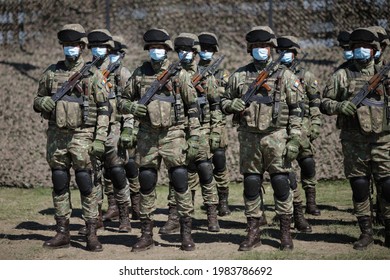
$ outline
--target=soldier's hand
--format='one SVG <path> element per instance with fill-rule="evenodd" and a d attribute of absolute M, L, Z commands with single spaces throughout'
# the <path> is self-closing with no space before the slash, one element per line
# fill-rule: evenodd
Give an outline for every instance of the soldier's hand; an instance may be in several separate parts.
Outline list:
<path fill-rule="evenodd" d="M 126 104 L 125 107 L 126 112 L 132 114 L 137 117 L 143 117 L 145 116 L 147 112 L 147 108 L 145 105 L 139 104 L 135 102 L 130 102 Z"/>
<path fill-rule="evenodd" d="M 312 141 L 318 138 L 320 134 L 320 127 L 321 129 L 320 125 L 316 124 L 312 124 L 310 130 L 310 140 Z"/>
<path fill-rule="evenodd" d="M 336 106 L 338 112 L 347 116 L 353 116 L 356 112 L 357 110 L 356 105 L 349 101 L 343 101 L 340 103 L 338 103 L 337 108 Z"/>
<path fill-rule="evenodd" d="M 234 98 L 231 103 L 229 107 L 229 110 L 234 113 L 237 113 L 243 111 L 245 109 L 245 105 L 244 101 L 243 101 L 239 98 Z"/>
<path fill-rule="evenodd" d="M 132 129 L 127 127 L 124 127 L 122 131 L 120 137 L 120 142 L 123 148 L 127 149 L 132 148 L 136 145 L 136 141 L 137 141 L 136 137 L 134 134 Z"/>
<path fill-rule="evenodd" d="M 209 138 L 209 143 L 211 152 L 213 153 L 218 149 L 220 148 L 221 138 L 220 134 L 216 132 L 211 132 Z"/>
<path fill-rule="evenodd" d="M 191 161 L 195 159 L 198 153 L 199 147 L 199 136 L 191 136 L 187 141 L 188 146 L 187 155 L 187 159 Z"/>
<path fill-rule="evenodd" d="M 46 112 L 51 112 L 55 107 L 55 103 L 50 96 L 46 96 L 41 99 L 40 104 L 41 109 Z"/>
<path fill-rule="evenodd" d="M 104 154 L 105 150 L 105 146 L 103 141 L 96 139 L 95 139 L 92 144 L 91 155 L 95 156 L 99 158 Z"/>
<path fill-rule="evenodd" d="M 295 136 L 287 141 L 285 149 L 283 153 L 287 162 L 291 162 L 297 158 L 299 151 L 300 144 L 298 139 Z"/>

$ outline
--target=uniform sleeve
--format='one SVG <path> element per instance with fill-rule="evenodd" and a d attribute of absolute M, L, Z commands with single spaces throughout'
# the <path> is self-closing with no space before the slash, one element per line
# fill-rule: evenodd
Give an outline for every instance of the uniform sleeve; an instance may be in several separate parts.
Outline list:
<path fill-rule="evenodd" d="M 126 109 L 126 107 L 133 102 L 136 102 L 140 97 L 139 90 L 139 86 L 137 78 L 141 73 L 140 68 L 137 68 L 132 74 L 126 81 L 124 84 L 123 92 L 122 93 L 122 97 L 118 104 L 118 109 L 121 114 L 129 114 L 129 113 Z"/>
<path fill-rule="evenodd" d="M 200 136 L 200 130 L 199 113 L 197 105 L 197 94 L 195 89 L 192 84 L 191 75 L 187 72 L 185 70 L 181 70 L 179 74 L 179 80 L 178 78 L 179 85 L 181 92 L 181 97 L 186 106 L 187 110 L 188 122 L 188 128 L 191 136 Z"/>
<path fill-rule="evenodd" d="M 52 65 L 46 69 L 42 75 L 39 81 L 37 93 L 35 97 L 34 96 L 33 107 L 34 111 L 38 112 L 42 112 L 42 108 L 40 106 L 41 101 L 43 97 L 47 96 L 51 96 L 52 81 L 54 70 L 55 72 L 55 65 Z"/>
<path fill-rule="evenodd" d="M 130 78 L 131 77 L 131 73 L 126 67 L 122 67 L 121 70 L 121 74 L 120 72 L 121 78 L 120 83 L 120 87 L 122 91 L 122 95 L 123 97 L 123 92 L 127 82 Z M 131 114 L 124 114 L 122 115 L 123 119 L 123 128 L 129 128 L 133 129 L 134 127 L 134 116 Z"/>
<path fill-rule="evenodd" d="M 207 97 L 210 108 L 210 114 L 211 118 L 210 123 L 211 131 L 221 134 L 223 125 L 223 114 L 220 107 L 220 101 L 219 86 L 217 80 L 214 76 L 209 76 L 207 79 Z"/>
<path fill-rule="evenodd" d="M 344 69 L 339 69 L 330 77 L 326 84 L 325 88 L 323 92 L 323 97 L 321 105 L 322 112 L 328 115 L 333 115 L 337 114 L 337 106 L 339 102 L 345 100 L 344 98 L 347 96 L 347 80 L 346 73 Z"/>
<path fill-rule="evenodd" d="M 306 93 L 309 100 L 309 117 L 310 115 L 311 124 L 322 125 L 321 115 L 322 115 L 319 108 L 321 104 L 321 97 L 318 82 L 317 80 L 311 72 L 307 71 L 306 70 L 304 79 L 305 83 L 304 85 L 305 93 Z"/>
<path fill-rule="evenodd" d="M 301 138 L 302 116 L 302 111 L 303 93 L 303 89 L 301 84 L 297 76 L 287 69 L 284 75 L 284 86 L 286 93 L 286 102 L 288 106 L 289 110 L 289 116 L 288 133 L 291 138 Z"/>
<path fill-rule="evenodd" d="M 230 78 L 227 84 L 226 89 L 223 94 L 221 100 L 221 106 L 223 113 L 228 114 L 232 114 L 225 109 L 229 107 L 229 106 L 234 98 L 239 98 L 240 96 L 240 90 L 239 88 L 242 83 L 241 82 L 242 78 L 242 74 L 239 72 L 235 72 Z"/>
<path fill-rule="evenodd" d="M 105 142 L 107 138 L 108 133 L 109 121 L 109 103 L 108 98 L 109 90 L 107 89 L 107 85 L 105 80 L 102 74 L 99 70 L 96 70 L 92 78 L 92 87 L 97 108 L 97 121 L 95 133 L 96 135 L 95 139 Z"/>

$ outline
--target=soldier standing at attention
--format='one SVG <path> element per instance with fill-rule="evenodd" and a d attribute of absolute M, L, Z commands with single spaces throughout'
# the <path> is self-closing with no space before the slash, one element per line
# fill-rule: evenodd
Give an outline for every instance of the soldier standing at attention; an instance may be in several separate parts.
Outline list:
<path fill-rule="evenodd" d="M 218 133 L 222 124 L 222 113 L 220 109 L 220 98 L 217 91 L 218 87 L 214 76 L 207 74 L 201 82 L 196 88 L 197 94 L 197 101 L 199 113 L 200 129 L 199 148 L 196 157 L 188 162 L 188 182 L 194 205 L 194 199 L 196 190 L 200 185 L 204 204 L 207 212 L 208 227 L 208 231 L 212 232 L 216 232 L 220 231 L 217 215 L 218 196 L 217 194 L 216 183 L 213 176 L 213 171 L 209 141 L 210 133 Z M 175 38 L 174 47 L 180 60 L 184 52 L 188 54 L 181 64 L 184 68 L 193 78 L 199 70 L 195 59 L 200 50 L 198 37 L 194 34 L 190 33 L 181 33 Z M 172 187 L 170 184 L 170 194 L 168 198 L 170 208 L 167 223 L 160 229 L 159 233 L 172 233 L 172 229 L 178 228 L 177 221 L 175 228 L 173 223 L 178 220 L 171 216 L 176 214 L 172 210 L 175 206 L 174 196 L 172 194 Z M 190 137 L 190 130 L 186 129 L 187 137 Z"/>
<path fill-rule="evenodd" d="M 353 248 L 359 250 L 364 250 L 374 242 L 370 204 L 370 179 L 374 179 L 376 185 L 382 190 L 381 199 L 383 213 L 385 220 L 385 246 L 390 247 L 390 132 L 389 118 L 385 113 L 389 108 L 389 91 L 387 86 L 380 83 L 376 91 L 370 91 L 360 102 L 354 99 L 363 87 L 381 68 L 375 66 L 374 56 L 376 51 L 380 50 L 379 40 L 376 33 L 367 28 L 358 28 L 350 34 L 350 46 L 353 51 L 354 60 L 347 68 L 336 71 L 328 81 L 324 90 L 322 104 L 322 111 L 329 115 L 337 115 L 337 126 L 341 131 L 340 136 L 344 158 L 344 169 L 345 175 L 349 180 L 352 190 L 354 212 L 357 218 L 361 232 L 359 239 L 354 243 Z"/>
<path fill-rule="evenodd" d="M 199 148 L 200 126 L 198 116 L 199 115 L 196 102 L 196 91 L 192 85 L 191 76 L 188 72 L 182 69 L 163 87 L 157 91 L 151 102 L 146 106 L 137 102 L 146 92 L 155 79 L 169 67 L 170 63 L 167 57 L 167 52 L 173 49 L 169 34 L 165 30 L 152 28 L 144 34 L 144 49 L 149 52 L 150 61 L 145 62 L 134 71 L 126 86 L 120 105 L 121 112 L 125 114 L 133 114 L 139 121 L 138 142 L 137 146 L 136 159 L 139 169 L 139 176 L 141 200 L 140 204 L 141 236 L 132 249 L 133 252 L 146 250 L 154 246 L 153 235 L 153 216 L 155 208 L 157 176 L 157 172 L 163 159 L 168 171 L 169 177 L 175 190 L 175 196 L 180 222 L 180 228 L 182 241 L 181 250 L 191 251 L 196 248 L 191 236 L 192 224 L 191 212 L 193 208 L 190 192 L 188 188 L 188 178 L 186 157 L 190 160 L 196 156 Z M 188 122 L 189 137 L 186 141 L 185 126 Z"/>
<path fill-rule="evenodd" d="M 81 194 L 82 214 L 86 223 L 87 235 L 87 251 L 103 251 L 102 246 L 96 235 L 96 229 L 98 218 L 97 188 L 92 183 L 92 166 L 90 153 L 95 156 L 101 156 L 104 152 L 104 144 L 107 138 L 109 119 L 107 92 L 101 72 L 90 69 L 89 74 L 80 81 L 78 85 L 56 102 L 51 98 L 71 76 L 85 65 L 82 54 L 88 43 L 84 28 L 78 24 L 67 24 L 56 34 L 63 48 L 65 59 L 57 62 L 47 68 L 40 79 L 38 91 L 34 101 L 34 110 L 42 114 L 48 120 L 47 141 L 47 160 L 52 171 L 53 199 L 57 229 L 57 233 L 54 238 L 44 242 L 43 246 L 47 248 L 58 248 L 69 247 L 70 243 L 69 220 L 71 213 L 70 192 L 69 187 L 71 166 L 75 171 L 75 179 Z"/>
<path fill-rule="evenodd" d="M 291 218 L 293 211 L 293 197 L 289 181 L 289 174 L 291 170 L 291 162 L 296 159 L 299 150 L 301 134 L 302 112 L 300 106 L 303 89 L 297 77 L 287 68 L 278 69 L 277 65 L 269 71 L 270 75 L 265 82 L 249 100 L 247 105 L 242 99 L 252 83 L 266 67 L 272 63 L 271 50 L 277 47 L 275 35 L 271 28 L 267 26 L 257 26 L 246 34 L 247 50 L 253 58 L 253 62 L 238 69 L 229 80 L 228 88 L 221 101 L 223 111 L 228 114 L 235 113 L 239 124 L 238 128 L 240 148 L 240 172 L 244 177 L 244 199 L 248 233 L 245 239 L 239 246 L 239 251 L 247 251 L 261 245 L 259 224 L 262 213 L 260 189 L 264 172 L 268 171 L 271 178 L 271 183 L 274 193 L 276 213 L 280 218 L 281 250 L 293 250 L 293 243 L 290 232 Z"/>

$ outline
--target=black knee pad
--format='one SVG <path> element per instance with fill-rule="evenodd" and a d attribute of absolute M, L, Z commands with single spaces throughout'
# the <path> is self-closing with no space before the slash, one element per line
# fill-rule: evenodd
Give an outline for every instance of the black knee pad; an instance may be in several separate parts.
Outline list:
<path fill-rule="evenodd" d="M 129 158 L 129 159 L 126 163 L 124 167 L 125 169 L 127 178 L 132 179 L 138 177 L 139 173 L 137 165 L 134 159 L 135 158 Z"/>
<path fill-rule="evenodd" d="M 274 191 L 274 194 L 277 200 L 282 201 L 284 201 L 288 199 L 290 190 L 289 178 L 289 174 L 285 173 L 279 173 L 275 174 L 271 174 L 271 184 Z"/>
<path fill-rule="evenodd" d="M 226 168 L 226 157 L 225 150 L 223 149 L 217 149 L 214 153 L 212 158 L 212 162 L 214 166 L 214 172 L 217 173 L 223 172 Z"/>
<path fill-rule="evenodd" d="M 244 175 L 244 195 L 246 199 L 250 200 L 254 200 L 258 198 L 261 194 L 262 175 L 258 174 L 253 174 L 247 173 L 245 174 Z"/>
<path fill-rule="evenodd" d="M 139 174 L 140 192 L 143 194 L 150 194 L 155 188 L 157 183 L 158 177 L 157 170 L 153 168 L 140 168 Z"/>
<path fill-rule="evenodd" d="M 169 169 L 169 177 L 173 187 L 175 191 L 179 193 L 183 193 L 187 191 L 188 187 L 188 175 L 187 168 L 182 166 L 178 166 L 180 167 L 174 167 Z"/>
<path fill-rule="evenodd" d="M 208 184 L 212 182 L 213 178 L 213 170 L 212 163 L 209 161 L 199 161 L 201 162 L 197 162 L 197 167 L 199 178 L 200 184 Z"/>
<path fill-rule="evenodd" d="M 78 187 L 80 191 L 81 195 L 85 196 L 89 196 L 91 194 L 93 185 L 92 182 L 91 170 L 76 170 L 75 173 L 75 179 Z"/>
<path fill-rule="evenodd" d="M 296 190 L 298 186 L 295 172 L 290 172 L 289 175 L 290 188 L 293 190 Z"/>
<path fill-rule="evenodd" d="M 115 188 L 119 190 L 120 190 L 126 187 L 127 183 L 126 173 L 124 167 L 122 166 L 115 166 L 110 168 L 110 177 L 114 187 Z"/>
<path fill-rule="evenodd" d="M 305 157 L 307 158 L 303 158 L 298 161 L 301 171 L 301 175 L 302 179 L 307 179 L 314 178 L 316 174 L 315 166 L 315 162 L 313 158 L 314 157 Z"/>
<path fill-rule="evenodd" d="M 382 190 L 382 198 L 386 200 L 386 202 L 390 203 L 390 177 L 385 177 L 380 179 L 376 182 L 379 188 L 380 186 Z"/>
<path fill-rule="evenodd" d="M 70 179 L 69 170 L 65 169 L 52 169 L 52 176 L 53 190 L 56 195 L 62 195 L 64 194 L 68 191 L 69 187 L 69 183 Z"/>
<path fill-rule="evenodd" d="M 369 197 L 370 187 L 370 181 L 368 177 L 354 177 L 349 179 L 350 183 L 353 193 L 353 198 L 355 202 L 362 202 L 366 201 Z"/>

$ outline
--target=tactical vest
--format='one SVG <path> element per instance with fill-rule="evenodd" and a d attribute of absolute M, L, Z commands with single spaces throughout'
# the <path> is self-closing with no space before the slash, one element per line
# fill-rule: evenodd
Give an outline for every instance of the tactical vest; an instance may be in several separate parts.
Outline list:
<path fill-rule="evenodd" d="M 168 128 L 177 125 L 184 124 L 185 120 L 184 109 L 184 105 L 180 93 L 181 91 L 177 76 L 175 77 L 162 89 L 153 97 L 151 102 L 147 105 L 148 111 L 147 119 L 148 119 L 153 127 L 160 128 Z M 139 93 L 141 98 L 146 93 L 150 86 L 156 79 L 157 76 L 154 71 L 150 63 L 144 63 L 141 67 L 141 71 L 142 75 L 135 77 L 137 86 L 139 84 Z"/>
<path fill-rule="evenodd" d="M 240 124 L 251 128 L 256 128 L 262 132 L 275 130 L 277 128 L 286 127 L 289 120 L 289 109 L 286 101 L 286 97 L 284 83 L 282 82 L 285 69 L 279 69 L 267 79 L 266 83 L 271 89 L 269 92 L 262 86 L 250 103 L 249 107 L 241 114 L 239 114 L 239 120 Z M 240 96 L 244 95 L 253 81 L 257 78 L 258 74 L 253 63 L 248 70 L 247 68 L 244 84 L 241 88 Z"/>
<path fill-rule="evenodd" d="M 75 88 L 56 103 L 56 107 L 54 112 L 50 114 L 49 119 L 50 122 L 54 122 L 59 128 L 74 129 L 84 126 L 87 127 L 95 126 L 97 121 L 97 107 L 89 88 L 89 78 L 85 78 L 79 83 L 81 91 L 79 91 Z M 51 80 L 51 94 L 54 95 L 71 76 L 75 72 L 68 72 L 64 62 L 61 61 L 56 64 L 56 69 Z"/>
<path fill-rule="evenodd" d="M 363 134 L 380 133 L 384 131 L 390 131 L 389 126 L 388 117 L 386 113 L 388 107 L 389 99 L 383 84 L 381 84 L 376 91 L 368 94 L 367 99 L 372 102 L 372 106 L 363 104 L 363 103 L 358 106 L 356 116 L 349 117 L 342 115 L 338 115 L 337 124 L 338 128 L 345 130 L 360 130 Z M 359 91 L 371 77 L 363 75 L 353 66 L 345 69 L 348 81 L 348 86 L 346 94 L 348 96 L 342 96 L 340 100 L 351 100 Z M 375 65 L 375 74 L 379 70 Z"/>
<path fill-rule="evenodd" d="M 217 99 L 210 96 L 209 92 L 213 90 L 217 90 L 212 82 L 212 81 L 211 77 L 207 76 L 206 77 L 200 84 L 202 91 L 199 90 L 199 88 L 196 88 L 197 94 L 197 100 L 199 116 L 199 120 L 201 125 L 209 124 L 211 120 L 211 110 L 213 111 L 219 109 L 220 98 L 218 97 Z M 198 71 L 200 70 L 199 68 Z"/>

